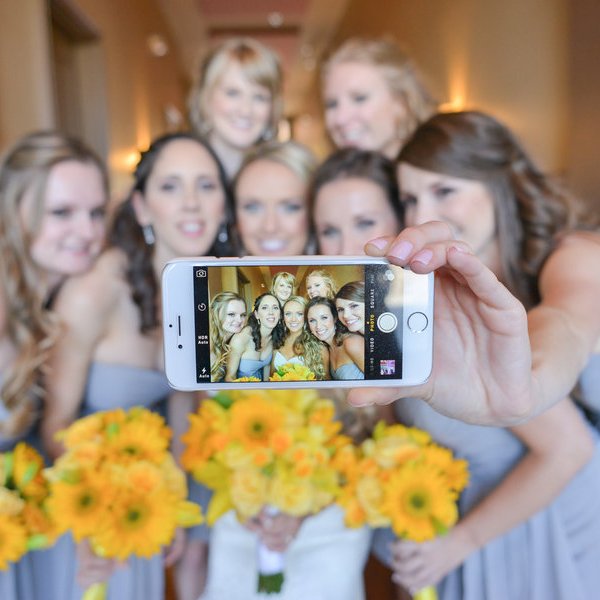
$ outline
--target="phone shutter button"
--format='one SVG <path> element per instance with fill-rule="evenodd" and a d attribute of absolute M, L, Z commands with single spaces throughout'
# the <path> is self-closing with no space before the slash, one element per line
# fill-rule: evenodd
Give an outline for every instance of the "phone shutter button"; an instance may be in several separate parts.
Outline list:
<path fill-rule="evenodd" d="M 389 312 L 385 312 L 380 315 L 377 320 L 377 325 L 380 331 L 384 333 L 389 333 L 395 330 L 398 324 L 397 318 L 394 314 Z"/>
<path fill-rule="evenodd" d="M 425 314 L 419 312 L 415 312 L 410 315 L 407 322 L 409 329 L 414 333 L 421 333 L 427 328 L 428 324 L 428 319 Z"/>

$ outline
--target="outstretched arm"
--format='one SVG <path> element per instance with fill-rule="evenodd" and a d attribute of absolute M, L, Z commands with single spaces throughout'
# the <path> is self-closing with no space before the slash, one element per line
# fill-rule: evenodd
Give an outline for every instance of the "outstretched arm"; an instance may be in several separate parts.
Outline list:
<path fill-rule="evenodd" d="M 404 230 L 395 240 L 381 239 L 368 244 L 366 249 L 369 254 L 386 257 L 392 262 L 421 273 L 436 271 L 434 323 L 434 368 L 428 384 L 410 388 L 354 390 L 349 400 L 356 404 L 389 402 L 402 397 L 421 397 L 443 414 L 474 423 L 508 425 L 522 421 L 549 408 L 570 392 L 600 336 L 600 312 L 596 309 L 600 294 L 600 273 L 596 266 L 600 260 L 600 236 L 592 233 L 572 234 L 563 240 L 548 259 L 540 276 L 541 303 L 527 314 L 521 304 L 463 242 L 454 241 L 447 225 L 435 221 Z"/>

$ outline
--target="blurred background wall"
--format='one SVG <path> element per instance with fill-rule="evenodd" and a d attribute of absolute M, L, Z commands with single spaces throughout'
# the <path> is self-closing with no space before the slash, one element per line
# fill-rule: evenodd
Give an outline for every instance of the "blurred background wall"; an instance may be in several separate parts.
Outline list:
<path fill-rule="evenodd" d="M 39 128 L 59 127 L 84 138 L 108 160 L 113 181 L 113 196 L 123 197 L 138 153 L 157 133 L 186 127 L 186 96 L 202 55 L 213 44 L 230 35 L 252 35 L 281 52 L 286 75 L 286 124 L 294 137 L 324 156 L 329 148 L 321 120 L 318 65 L 323 56 L 341 40 L 355 35 L 392 36 L 414 57 L 445 109 L 478 108 L 492 112 L 512 126 L 543 168 L 566 178 L 575 191 L 600 206 L 600 74 L 595 63 L 600 55 L 600 2 L 594 0 L 439 0 L 327 0 L 0 0 L 0 145 L 1 149 L 24 133 Z"/>

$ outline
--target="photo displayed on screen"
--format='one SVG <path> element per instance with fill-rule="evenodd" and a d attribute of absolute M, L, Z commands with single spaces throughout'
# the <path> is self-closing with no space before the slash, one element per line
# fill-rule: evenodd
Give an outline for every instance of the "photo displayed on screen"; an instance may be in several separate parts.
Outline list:
<path fill-rule="evenodd" d="M 194 283 L 197 383 L 333 380 L 347 381 L 402 378 L 402 327 L 403 269 L 390 265 L 365 265 L 347 264 L 316 268 L 312 266 L 195 266 L 193 271 Z"/>

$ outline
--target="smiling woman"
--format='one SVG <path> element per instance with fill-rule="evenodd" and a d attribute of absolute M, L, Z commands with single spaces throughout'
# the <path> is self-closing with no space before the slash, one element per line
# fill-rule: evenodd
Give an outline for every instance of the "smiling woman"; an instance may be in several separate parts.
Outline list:
<path fill-rule="evenodd" d="M 269 140 L 275 136 L 282 109 L 281 98 L 281 69 L 277 55 L 259 42 L 250 38 L 232 38 L 215 48 L 206 58 L 201 68 L 199 78 L 191 92 L 189 101 L 190 119 L 195 130 L 209 142 L 223 165 L 230 180 L 235 176 L 246 152 L 258 142 Z"/>
<path fill-rule="evenodd" d="M 241 254 L 281 256 L 290 256 L 310 253 L 310 239 L 307 197 L 308 184 L 316 165 L 315 159 L 308 149 L 294 142 L 274 142 L 264 143 L 249 154 L 242 165 L 234 184 L 236 229 L 239 239 Z"/>

